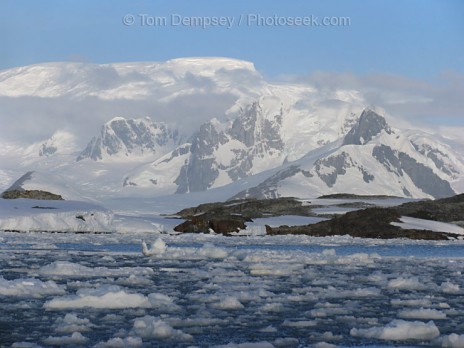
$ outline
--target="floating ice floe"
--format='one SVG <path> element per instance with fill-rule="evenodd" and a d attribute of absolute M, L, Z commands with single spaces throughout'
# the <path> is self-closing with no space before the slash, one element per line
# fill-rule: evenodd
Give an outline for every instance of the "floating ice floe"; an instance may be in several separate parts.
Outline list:
<path fill-rule="evenodd" d="M 177 341 L 190 341 L 194 338 L 192 336 L 174 328 L 166 322 L 158 318 L 151 316 L 145 316 L 145 317 L 136 319 L 133 326 L 133 330 L 136 335 L 144 338 L 148 338 L 167 339 Z"/>
<path fill-rule="evenodd" d="M 162 257 L 165 259 L 189 259 L 193 260 L 202 259 L 224 259 L 228 257 L 229 253 L 226 249 L 218 247 L 211 243 L 205 243 L 201 248 L 176 248 L 167 246 L 165 242 L 159 237 L 149 248 L 146 242 L 142 240 L 142 253 L 146 256 Z"/>
<path fill-rule="evenodd" d="M 153 269 L 146 267 L 120 267 L 116 268 L 98 267 L 89 267 L 79 264 L 66 261 L 56 261 L 48 265 L 42 266 L 38 271 L 39 274 L 43 276 L 58 276 L 75 277 L 79 278 L 84 277 L 100 277 L 119 276 L 142 275 L 149 275 L 153 274 Z"/>
<path fill-rule="evenodd" d="M 61 295 L 65 293 L 64 287 L 56 284 L 54 281 L 48 281 L 44 282 L 38 279 L 34 278 L 23 278 L 12 280 L 8 280 L 0 276 L 0 295 L 5 296 L 31 297 L 36 298 L 52 295 Z"/>
<path fill-rule="evenodd" d="M 141 347 L 143 343 L 142 338 L 138 337 L 134 337 L 130 336 L 131 337 L 119 338 L 121 337 L 112 338 L 105 342 L 100 342 L 93 347 L 95 348 L 132 348 Z"/>
<path fill-rule="evenodd" d="M 152 244 L 150 249 L 148 249 L 148 247 L 145 241 L 142 241 L 142 251 L 145 256 L 159 255 L 163 254 L 166 250 L 167 248 L 166 244 L 161 238 L 157 238 L 155 242 Z"/>
<path fill-rule="evenodd" d="M 413 322 L 401 320 L 394 320 L 383 327 L 376 327 L 364 329 L 358 329 L 354 328 L 350 330 L 350 335 L 356 337 L 372 338 L 384 340 L 400 341 L 407 340 L 432 340 L 440 335 L 439 330 L 433 321 L 426 323 L 418 321 Z"/>
<path fill-rule="evenodd" d="M 85 344 L 88 340 L 88 338 L 84 336 L 79 332 L 75 332 L 70 336 L 63 336 L 55 337 L 49 336 L 48 338 L 44 339 L 44 343 L 48 345 L 58 346 L 71 345 L 81 345 Z"/>
<path fill-rule="evenodd" d="M 85 332 L 90 331 L 96 326 L 91 323 L 89 319 L 85 318 L 79 318 L 76 314 L 72 313 L 68 313 L 62 318 L 58 318 L 55 322 L 54 326 L 55 328 L 55 332 L 60 333 L 64 333 Z"/>
<path fill-rule="evenodd" d="M 460 348 L 464 347 L 464 335 L 459 335 L 454 333 L 443 337 L 442 342 L 442 347 L 451 348 Z"/>
<path fill-rule="evenodd" d="M 398 313 L 398 317 L 405 319 L 412 319 L 433 320 L 437 320 L 446 319 L 447 317 L 446 313 L 433 309 L 427 309 L 422 308 L 418 309 L 406 310 L 401 311 Z"/>
<path fill-rule="evenodd" d="M 54 298 L 44 303 L 44 308 L 49 309 L 56 310 L 74 308 L 85 308 L 87 307 L 99 309 L 113 309 L 136 308 L 152 308 L 167 305 L 172 305 L 172 299 L 165 295 L 154 293 L 147 296 L 137 293 L 131 293 L 118 286 L 101 286 L 101 287 L 90 289 L 79 289 L 75 295 L 66 296 Z"/>

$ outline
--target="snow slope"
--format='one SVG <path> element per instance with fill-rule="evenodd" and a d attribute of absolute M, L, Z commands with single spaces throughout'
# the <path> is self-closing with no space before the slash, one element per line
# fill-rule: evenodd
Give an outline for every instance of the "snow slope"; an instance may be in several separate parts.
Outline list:
<path fill-rule="evenodd" d="M 97 205 L 85 202 L 73 201 L 49 201 L 25 199 L 16 199 L 12 200 L 4 199 L 0 199 L 0 230 L 27 231 L 31 231 L 38 232 L 42 231 L 71 232 L 113 232 L 112 223 L 113 213 L 107 209 Z"/>

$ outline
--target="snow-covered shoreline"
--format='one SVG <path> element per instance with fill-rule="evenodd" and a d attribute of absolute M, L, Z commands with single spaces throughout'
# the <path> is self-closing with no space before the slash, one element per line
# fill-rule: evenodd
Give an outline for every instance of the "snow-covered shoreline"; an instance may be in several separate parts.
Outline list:
<path fill-rule="evenodd" d="M 56 201 L 24 199 L 16 199 L 12 200 L 0 199 L 0 230 L 23 231 L 31 232 L 35 231 L 62 232 L 113 232 L 112 224 L 113 214 L 110 210 L 89 202 L 56 200 Z"/>

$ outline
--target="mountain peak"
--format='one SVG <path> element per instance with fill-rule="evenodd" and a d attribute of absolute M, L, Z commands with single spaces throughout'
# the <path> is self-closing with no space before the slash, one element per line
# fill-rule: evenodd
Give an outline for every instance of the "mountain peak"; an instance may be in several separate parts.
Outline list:
<path fill-rule="evenodd" d="M 95 160 L 101 160 L 107 157 L 116 156 L 114 157 L 122 156 L 126 158 L 130 155 L 141 156 L 146 154 L 159 156 L 163 155 L 168 151 L 165 147 L 169 149 L 173 146 L 177 138 L 177 132 L 173 131 L 163 123 L 154 123 L 150 118 L 138 119 L 127 119 L 123 117 L 115 117 L 103 126 L 98 137 L 94 137 L 77 159 L 79 161 L 88 158 Z"/>
<path fill-rule="evenodd" d="M 379 134 L 383 130 L 390 134 L 391 130 L 384 117 L 380 115 L 372 108 L 366 108 L 362 113 L 357 123 L 353 127 L 346 135 L 343 144 L 346 145 L 352 144 L 355 145 L 362 145 L 368 142 L 375 136 Z"/>

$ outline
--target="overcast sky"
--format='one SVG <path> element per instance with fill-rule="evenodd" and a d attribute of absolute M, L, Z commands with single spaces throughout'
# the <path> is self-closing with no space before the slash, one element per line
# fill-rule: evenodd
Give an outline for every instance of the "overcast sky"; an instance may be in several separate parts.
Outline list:
<path fill-rule="evenodd" d="M 464 1 L 436 0 L 375 1 L 359 0 L 282 1 L 272 0 L 238 0 L 228 1 L 206 0 L 145 0 L 141 1 L 87 0 L 0 0 L 0 40 L 1 44 L 0 69 L 52 61 L 80 61 L 98 63 L 129 61 L 161 61 L 173 58 L 193 56 L 225 56 L 252 61 L 258 70 L 267 80 L 307 81 L 323 88 L 354 88 L 362 91 L 370 103 L 382 106 L 390 113 L 407 117 L 411 123 L 416 120 L 432 125 L 464 125 Z"/>

